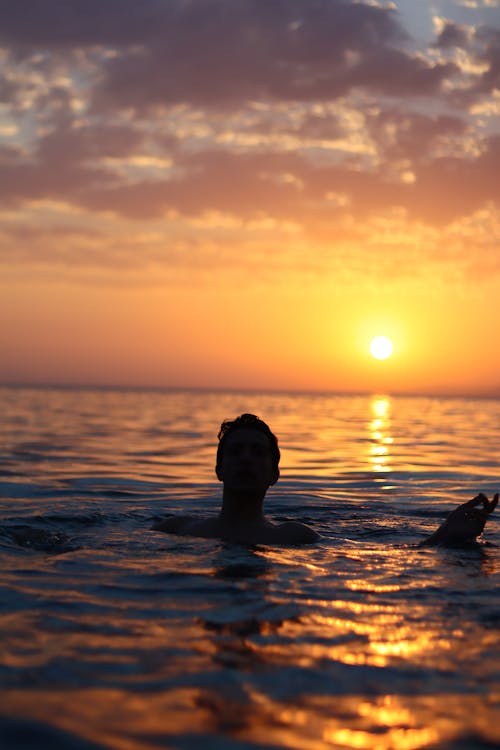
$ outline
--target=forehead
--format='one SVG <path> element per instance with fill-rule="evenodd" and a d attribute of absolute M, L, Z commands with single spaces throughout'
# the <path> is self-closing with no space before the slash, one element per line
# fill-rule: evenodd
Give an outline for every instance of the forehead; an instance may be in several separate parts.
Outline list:
<path fill-rule="evenodd" d="M 237 428 L 228 434 L 226 438 L 226 446 L 244 444 L 246 444 L 265 447 L 270 450 L 271 446 L 269 438 L 265 433 L 255 429 Z"/>

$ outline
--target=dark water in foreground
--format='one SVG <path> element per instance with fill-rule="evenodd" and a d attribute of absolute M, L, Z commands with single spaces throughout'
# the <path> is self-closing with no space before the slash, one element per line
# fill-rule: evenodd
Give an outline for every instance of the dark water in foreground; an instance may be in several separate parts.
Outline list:
<path fill-rule="evenodd" d="M 273 748 L 410 750 L 425 747 L 461 750 L 500 746 L 500 514 L 490 522 L 478 549 L 419 549 L 413 545 L 431 531 L 452 507 L 479 492 L 500 491 L 500 401 L 478 400 L 0 389 L 2 421 L 0 428 L 0 749 L 5 750 L 114 748 L 124 750 L 163 748 Z M 266 501 L 269 516 L 306 521 L 324 535 L 320 544 L 302 549 L 241 546 L 150 532 L 152 521 L 165 513 L 216 511 L 220 488 L 212 473 L 219 422 L 247 410 L 266 418 L 280 438 L 283 476 Z"/>

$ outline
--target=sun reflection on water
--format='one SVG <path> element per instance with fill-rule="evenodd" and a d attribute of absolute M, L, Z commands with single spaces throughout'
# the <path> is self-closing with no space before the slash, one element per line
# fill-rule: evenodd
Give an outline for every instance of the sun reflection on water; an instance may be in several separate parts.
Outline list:
<path fill-rule="evenodd" d="M 391 449 L 393 442 L 393 438 L 390 433 L 391 421 L 391 401 L 389 397 L 376 396 L 371 400 L 370 405 L 371 413 L 372 417 L 369 423 L 369 433 L 370 439 L 369 460 L 372 470 L 377 473 L 390 471 Z"/>

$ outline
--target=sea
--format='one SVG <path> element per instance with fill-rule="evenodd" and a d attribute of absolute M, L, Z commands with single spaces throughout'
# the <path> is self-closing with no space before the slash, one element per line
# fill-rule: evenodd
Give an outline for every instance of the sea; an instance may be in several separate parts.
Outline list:
<path fill-rule="evenodd" d="M 5 750 L 263 750 L 414 750 L 487 750 L 500 747 L 500 507 L 491 518 L 479 543 L 462 548 L 418 547 L 455 506 L 480 493 L 500 492 L 500 400 L 426 397 L 156 390 L 0 387 L 0 749 Z M 271 519 L 304 521 L 321 534 L 319 543 L 302 547 L 252 546 L 152 532 L 152 523 L 171 513 L 217 514 L 222 493 L 213 469 L 220 422 L 245 412 L 255 413 L 267 421 L 280 440 L 281 479 L 268 493 L 264 510 Z"/>

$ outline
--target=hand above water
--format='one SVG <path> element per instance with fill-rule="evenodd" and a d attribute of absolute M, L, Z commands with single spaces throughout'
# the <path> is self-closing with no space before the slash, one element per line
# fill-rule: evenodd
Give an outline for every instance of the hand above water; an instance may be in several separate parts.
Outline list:
<path fill-rule="evenodd" d="M 499 499 L 499 494 L 495 494 L 491 501 L 482 493 L 453 510 L 441 526 L 429 537 L 420 544 L 424 546 L 443 544 L 457 544 L 473 542 L 482 532 L 489 517 L 497 506 Z"/>

